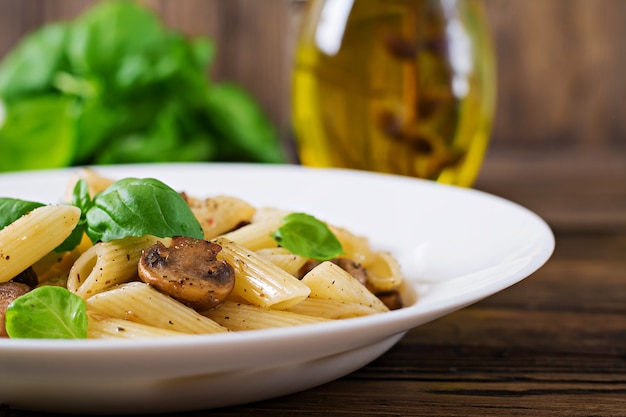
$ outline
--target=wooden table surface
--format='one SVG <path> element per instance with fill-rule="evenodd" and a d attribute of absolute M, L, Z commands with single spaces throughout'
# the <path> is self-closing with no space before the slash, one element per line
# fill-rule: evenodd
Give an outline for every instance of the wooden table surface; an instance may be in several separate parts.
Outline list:
<path fill-rule="evenodd" d="M 307 391 L 280 398 L 230 408 L 188 413 L 184 416 L 463 416 L 626 416 L 626 154 L 570 156 L 562 155 L 527 156 L 515 154 L 496 153 L 489 155 L 476 188 L 499 195 L 524 205 L 541 215 L 552 226 L 556 239 L 556 249 L 551 259 L 538 271 L 518 284 L 473 305 L 411 331 L 393 348 L 373 363 L 341 379 Z M 0 408 L 1 416 L 30 417 L 38 414 Z"/>

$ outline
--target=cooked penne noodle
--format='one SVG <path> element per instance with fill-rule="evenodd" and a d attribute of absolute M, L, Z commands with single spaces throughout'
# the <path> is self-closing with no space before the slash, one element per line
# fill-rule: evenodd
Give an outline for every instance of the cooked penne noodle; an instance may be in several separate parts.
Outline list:
<path fill-rule="evenodd" d="M 111 317 L 91 311 L 88 314 L 89 321 L 88 332 L 88 338 L 97 338 L 134 339 L 164 337 L 183 336 L 187 333 L 183 333 L 151 326 L 123 319 Z"/>
<path fill-rule="evenodd" d="M 368 285 L 373 293 L 390 291 L 398 288 L 403 281 L 403 277 L 400 266 L 396 259 L 389 252 L 376 252 L 372 258 L 368 260 L 368 263 L 363 265 L 368 271 Z"/>
<path fill-rule="evenodd" d="M 342 245 L 344 252 L 343 257 L 346 257 L 360 264 L 364 264 L 366 260 L 372 257 L 373 255 L 368 238 L 357 235 L 344 228 L 329 225 L 330 230 L 334 233 Z"/>
<path fill-rule="evenodd" d="M 257 253 L 293 276 L 298 277 L 298 272 L 307 262 L 309 258 L 294 254 L 284 248 L 278 247 L 276 248 L 267 248 L 256 250 Z"/>
<path fill-rule="evenodd" d="M 109 316 L 127 320 L 168 330 L 191 334 L 220 333 L 228 330 L 210 319 L 202 315 L 195 310 L 158 291 L 149 285 L 142 282 L 129 282 L 95 295 L 86 300 L 88 308 Z"/>
<path fill-rule="evenodd" d="M 323 322 L 330 320 L 322 317 L 316 317 L 285 311 L 265 308 L 253 305 L 238 303 L 230 301 L 226 301 L 215 308 L 211 310 L 203 311 L 202 314 L 208 317 L 232 331 L 255 330 L 269 328 L 284 327 Z"/>
<path fill-rule="evenodd" d="M 203 230 L 205 239 L 209 240 L 222 234 L 230 231 L 250 221 L 255 212 L 255 208 L 243 200 L 229 196 L 217 196 L 205 199 L 199 199 L 185 195 L 187 203 L 198 220 Z"/>
<path fill-rule="evenodd" d="M 77 207 L 69 205 L 47 205 L 37 208 L 0 230 L 0 282 L 6 282 L 12 279 L 59 246 L 71 233 L 79 221 L 81 212 Z"/>
<path fill-rule="evenodd" d="M 318 298 L 333 299 L 348 302 L 358 303 L 372 308 L 380 312 L 385 312 L 389 310 L 383 303 L 362 284 L 347 272 L 332 262 L 325 261 L 314 268 L 303 277 L 301 281 L 311 289 L 310 298 Z"/>
<path fill-rule="evenodd" d="M 221 236 L 224 238 L 233 241 L 246 248 L 252 250 L 258 250 L 264 248 L 271 248 L 278 247 L 278 242 L 271 237 L 271 233 L 275 231 L 281 224 L 280 217 L 268 218 L 246 225 Z"/>
<path fill-rule="evenodd" d="M 69 290 L 85 299 L 114 285 L 129 281 L 137 277 L 137 266 L 143 250 L 160 240 L 153 236 L 144 236 L 142 237 L 132 237 L 106 242 L 100 242 L 92 246 L 79 257 L 70 271 L 67 284 Z"/>
<path fill-rule="evenodd" d="M 381 313 L 378 309 L 359 303 L 342 301 L 334 299 L 315 298 L 309 297 L 286 311 L 300 314 L 318 317 L 323 317 L 329 319 L 342 319 Z"/>
<path fill-rule="evenodd" d="M 286 309 L 305 299 L 310 294 L 310 289 L 299 280 L 276 265 L 261 256 L 255 252 L 227 239 L 219 237 L 213 241 L 222 246 L 222 251 L 217 255 L 234 267 L 236 280 L 232 295 L 240 297 L 252 304 L 267 308 Z"/>

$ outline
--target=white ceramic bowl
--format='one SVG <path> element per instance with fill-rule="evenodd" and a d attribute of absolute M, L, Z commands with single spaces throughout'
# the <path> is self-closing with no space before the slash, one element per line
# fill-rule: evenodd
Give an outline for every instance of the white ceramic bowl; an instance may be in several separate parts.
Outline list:
<path fill-rule="evenodd" d="M 410 306 L 384 314 L 298 327 L 145 341 L 0 339 L 0 402 L 17 409 L 51 412 L 103 414 L 177 412 L 235 405 L 295 393 L 341 377 L 371 362 L 393 346 L 408 330 L 476 302 L 514 284 L 536 271 L 551 257 L 555 242 L 549 226 L 534 213 L 509 201 L 482 192 L 403 177 L 345 170 L 313 169 L 292 165 L 213 164 L 155 164 L 101 167 L 95 170 L 112 178 L 135 177 L 157 177 L 177 190 L 204 197 L 222 193 L 240 197 L 257 206 L 268 206 L 303 211 L 368 237 L 375 248 L 389 250 L 399 259 L 408 282 L 404 295 Z M 0 195 L 50 203 L 60 201 L 72 170 L 0 174 Z"/>

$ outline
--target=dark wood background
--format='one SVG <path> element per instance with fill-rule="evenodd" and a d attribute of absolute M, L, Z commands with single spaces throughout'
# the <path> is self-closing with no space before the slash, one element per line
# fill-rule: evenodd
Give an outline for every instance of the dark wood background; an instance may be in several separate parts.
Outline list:
<path fill-rule="evenodd" d="M 626 2 L 621 0 L 485 0 L 496 45 L 498 65 L 498 107 L 491 148 L 504 148 L 517 152 L 533 151 L 554 153 L 626 152 L 626 83 L 624 79 L 626 64 L 626 47 L 623 42 L 626 37 Z M 168 24 L 191 35 L 208 35 L 217 42 L 218 52 L 212 75 L 217 80 L 234 80 L 246 86 L 257 98 L 287 141 L 289 136 L 289 74 L 296 27 L 305 1 L 289 0 L 145 0 L 161 13 Z M 13 47 L 24 34 L 47 21 L 74 17 L 90 5 L 93 0 L 0 0 L 0 58 Z"/>

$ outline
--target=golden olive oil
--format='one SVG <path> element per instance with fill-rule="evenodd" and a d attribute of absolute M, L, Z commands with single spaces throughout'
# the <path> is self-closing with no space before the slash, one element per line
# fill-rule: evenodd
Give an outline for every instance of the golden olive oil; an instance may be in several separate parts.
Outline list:
<path fill-rule="evenodd" d="M 309 0 L 310 4 L 304 16 L 296 49 L 293 82 L 293 119 L 296 142 L 301 163 L 308 166 L 353 168 L 405 175 L 470 187 L 477 175 L 488 144 L 495 104 L 495 73 L 492 45 L 482 4 L 476 0 Z"/>

